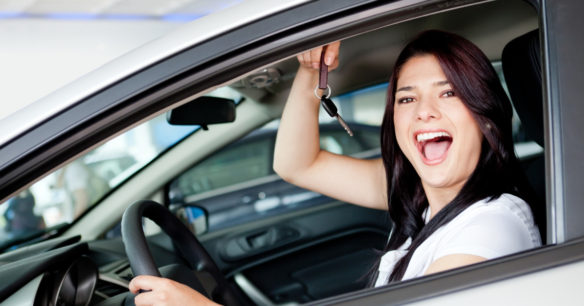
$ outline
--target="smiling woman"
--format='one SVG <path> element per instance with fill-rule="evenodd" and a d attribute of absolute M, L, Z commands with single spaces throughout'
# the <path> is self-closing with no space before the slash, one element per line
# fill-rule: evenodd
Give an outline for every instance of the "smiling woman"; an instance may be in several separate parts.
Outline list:
<path fill-rule="evenodd" d="M 390 270 L 389 281 L 395 281 L 415 277 L 505 255 L 541 245 L 540 237 L 529 206 L 524 200 L 532 203 L 528 185 L 513 151 L 511 122 L 512 107 L 487 57 L 472 43 L 457 35 L 439 31 L 428 31 L 421 34 L 405 47 L 398 57 L 390 81 L 386 111 L 382 128 L 382 155 L 387 174 L 388 209 L 396 226 L 385 250 L 402 250 L 401 256 L 389 253 L 383 258 L 380 270 Z M 448 138 L 445 144 L 431 144 L 434 154 L 428 154 L 428 143 L 419 143 L 419 136 L 429 132 L 444 132 Z M 490 217 L 493 213 L 501 218 Z M 470 230 L 475 234 L 467 236 Z M 377 285 L 383 282 L 378 278 Z"/>
<path fill-rule="evenodd" d="M 386 204 L 394 226 L 379 268 L 376 287 L 392 281 L 404 280 L 509 254 L 541 245 L 540 237 L 529 206 L 524 200 L 529 200 L 528 186 L 513 152 L 511 123 L 512 107 L 487 57 L 472 43 L 457 35 L 431 29 L 421 34 L 406 46 L 397 59 L 389 84 L 388 100 L 382 126 L 381 145 L 382 159 L 367 161 L 331 154 L 318 148 L 314 141 L 318 134 L 318 127 L 306 112 L 315 112 L 317 104 L 304 93 L 315 83 L 316 71 L 310 69 L 317 66 L 321 49 L 316 49 L 299 57 L 302 64 L 284 113 L 275 151 L 274 167 L 281 176 L 294 183 L 358 205 L 383 209 Z M 339 45 L 327 49 L 325 57 L 334 68 Z M 387 200 L 380 197 L 386 191 Z M 471 237 L 466 236 L 469 231 L 475 234 Z M 385 170 L 385 177 L 379 174 Z"/>
<path fill-rule="evenodd" d="M 459 191 L 476 167 L 481 152 L 482 134 L 475 119 L 460 97 L 456 95 L 452 85 L 448 82 L 437 59 L 432 55 L 418 55 L 408 60 L 400 70 L 395 97 L 393 119 L 397 143 L 420 177 L 428 200 L 435 210 L 431 217 L 447 204 Z"/>

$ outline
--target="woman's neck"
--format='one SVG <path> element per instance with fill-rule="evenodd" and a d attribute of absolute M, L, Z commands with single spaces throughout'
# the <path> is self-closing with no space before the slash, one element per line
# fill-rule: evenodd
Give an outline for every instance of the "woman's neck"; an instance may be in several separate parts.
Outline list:
<path fill-rule="evenodd" d="M 429 204 L 431 213 L 429 218 L 431 219 L 443 208 L 447 205 L 455 198 L 462 188 L 465 182 L 461 182 L 457 185 L 446 187 L 436 187 L 428 186 L 422 182 L 423 187 Z"/>

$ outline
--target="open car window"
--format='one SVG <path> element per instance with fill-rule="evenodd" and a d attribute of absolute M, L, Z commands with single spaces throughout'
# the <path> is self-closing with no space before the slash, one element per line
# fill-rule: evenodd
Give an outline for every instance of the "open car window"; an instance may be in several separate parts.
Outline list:
<path fill-rule="evenodd" d="M 283 181 L 273 170 L 273 154 L 276 135 L 280 119 L 275 119 L 195 165 L 170 183 L 168 196 L 171 206 L 195 205 L 203 208 L 208 214 L 208 232 L 231 227 L 264 218 L 327 203 L 330 199 L 314 192 L 296 187 Z M 320 144 L 322 149 L 338 154 L 350 155 L 362 158 L 379 158 L 379 128 L 383 113 L 378 111 L 384 104 L 383 94 L 384 86 L 376 86 L 369 89 L 356 91 L 333 98 L 342 114 L 355 132 L 355 136 L 351 138 L 340 125 L 323 111 L 319 115 L 320 126 Z"/>

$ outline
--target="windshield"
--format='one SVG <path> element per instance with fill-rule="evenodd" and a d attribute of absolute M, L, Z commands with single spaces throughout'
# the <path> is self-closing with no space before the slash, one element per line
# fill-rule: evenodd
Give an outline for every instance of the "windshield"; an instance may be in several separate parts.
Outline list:
<path fill-rule="evenodd" d="M 169 125 L 164 113 L 110 140 L 46 176 L 0 205 L 0 253 L 7 249 L 15 248 L 19 245 L 35 239 L 41 240 L 72 223 L 92 206 L 97 205 L 109 192 L 122 184 L 134 174 L 174 145 L 201 127 L 197 126 L 183 126 Z M 214 90 L 206 95 L 231 99 L 235 101 L 242 101 L 242 95 L 227 86 Z"/>
<path fill-rule="evenodd" d="M 107 194 L 167 149 L 197 129 L 199 126 L 172 126 L 167 123 L 165 115 L 161 115 L 130 130 L 116 137 L 43 178 L 7 201 L 0 204 L 0 250 L 43 235 L 49 231 L 71 223 Z"/>

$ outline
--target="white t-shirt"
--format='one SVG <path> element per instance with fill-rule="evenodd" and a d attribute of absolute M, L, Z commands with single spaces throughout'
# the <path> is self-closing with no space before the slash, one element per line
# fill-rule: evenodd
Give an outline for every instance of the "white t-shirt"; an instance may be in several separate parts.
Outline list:
<path fill-rule="evenodd" d="M 541 245 L 540 233 L 534 223 L 531 211 L 527 203 L 520 198 L 510 194 L 505 194 L 489 202 L 485 199 L 471 205 L 448 223 L 437 230 L 426 239 L 414 252 L 402 280 L 423 276 L 431 263 L 446 255 L 463 254 L 473 255 L 491 259 L 537 247 Z M 386 285 L 395 265 L 407 252 L 412 239 L 408 239 L 400 248 L 386 253 L 381 259 L 378 277 L 374 287 Z"/>

